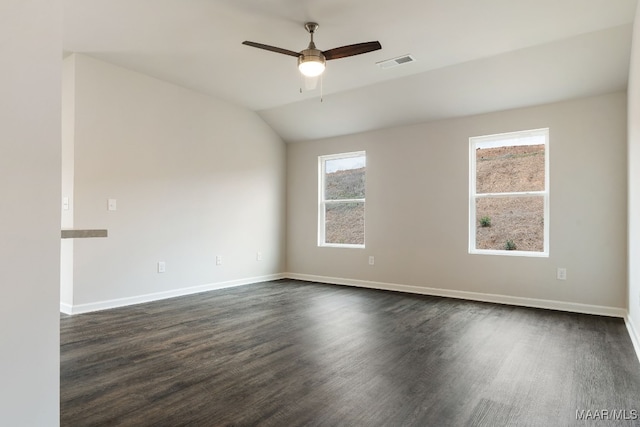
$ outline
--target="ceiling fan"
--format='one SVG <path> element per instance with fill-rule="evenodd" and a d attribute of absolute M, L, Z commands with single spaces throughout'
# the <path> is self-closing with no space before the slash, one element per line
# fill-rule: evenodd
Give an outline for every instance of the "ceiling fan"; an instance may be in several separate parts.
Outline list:
<path fill-rule="evenodd" d="M 313 37 L 319 25 L 314 22 L 307 22 L 304 26 L 310 35 L 310 42 L 307 48 L 300 52 L 296 52 L 289 50 L 250 41 L 244 41 L 242 44 L 274 52 L 296 57 L 298 58 L 298 67 L 301 73 L 308 77 L 315 77 L 320 75 L 324 72 L 326 61 L 336 59 L 357 55 L 370 52 L 381 49 L 381 44 L 377 41 L 354 44 L 323 51 L 316 48 Z"/>

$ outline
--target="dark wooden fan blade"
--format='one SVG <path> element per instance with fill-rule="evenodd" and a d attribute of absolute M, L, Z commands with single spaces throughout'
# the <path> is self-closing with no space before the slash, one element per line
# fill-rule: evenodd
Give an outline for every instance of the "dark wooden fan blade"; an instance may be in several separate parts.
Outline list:
<path fill-rule="evenodd" d="M 329 60 L 342 58 L 362 54 L 381 49 L 382 48 L 381 44 L 377 41 L 368 42 L 355 44 L 336 48 L 328 50 L 323 52 L 326 60 Z"/>
<path fill-rule="evenodd" d="M 249 41 L 245 41 L 241 44 L 245 45 L 262 49 L 291 56 L 298 57 L 300 56 L 300 53 L 281 48 L 276 47 L 263 44 Z"/>

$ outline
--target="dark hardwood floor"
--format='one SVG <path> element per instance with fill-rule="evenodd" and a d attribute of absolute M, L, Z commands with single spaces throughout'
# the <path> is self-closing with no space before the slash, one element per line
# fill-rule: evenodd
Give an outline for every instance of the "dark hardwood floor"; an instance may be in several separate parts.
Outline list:
<path fill-rule="evenodd" d="M 595 316 L 285 280 L 233 288 L 77 316 L 61 316 L 61 425 L 66 426 L 224 426 L 503 426 L 640 425 L 640 420 L 602 421 L 602 409 L 630 419 L 640 408 L 640 366 L 622 319 Z M 591 411 L 591 420 L 576 420 L 576 411 Z"/>

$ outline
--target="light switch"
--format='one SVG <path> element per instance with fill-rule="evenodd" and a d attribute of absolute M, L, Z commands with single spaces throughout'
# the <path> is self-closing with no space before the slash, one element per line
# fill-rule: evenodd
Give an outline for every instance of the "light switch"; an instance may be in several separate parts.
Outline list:
<path fill-rule="evenodd" d="M 111 211 L 115 211 L 117 210 L 116 199 L 108 199 L 108 210 Z"/>
<path fill-rule="evenodd" d="M 557 268 L 557 279 L 560 280 L 567 280 L 567 269 L 565 268 Z"/>
<path fill-rule="evenodd" d="M 62 202 L 62 209 L 65 210 L 69 210 L 70 206 L 69 199 L 69 197 L 63 197 Z"/>

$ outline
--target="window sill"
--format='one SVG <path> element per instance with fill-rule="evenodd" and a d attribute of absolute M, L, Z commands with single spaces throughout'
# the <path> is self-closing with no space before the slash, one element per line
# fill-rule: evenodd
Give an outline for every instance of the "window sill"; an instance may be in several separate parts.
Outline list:
<path fill-rule="evenodd" d="M 514 251 L 500 250 L 479 250 L 475 249 L 473 250 L 469 250 L 469 254 L 476 255 L 492 255 L 505 256 L 520 257 L 543 258 L 549 258 L 549 252 L 535 252 L 512 250 Z"/>
<path fill-rule="evenodd" d="M 365 248 L 365 245 L 353 244 L 335 244 L 326 243 L 322 244 L 319 244 L 318 247 L 342 248 L 346 248 L 363 249 Z"/>

